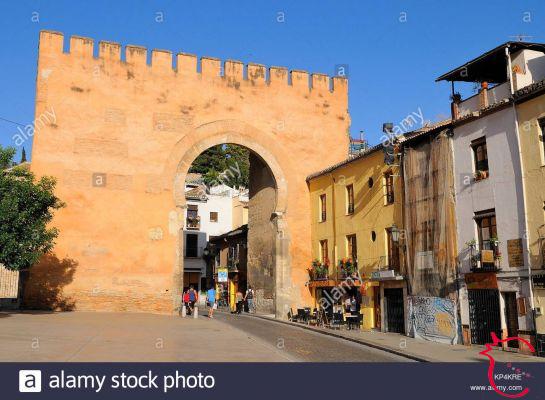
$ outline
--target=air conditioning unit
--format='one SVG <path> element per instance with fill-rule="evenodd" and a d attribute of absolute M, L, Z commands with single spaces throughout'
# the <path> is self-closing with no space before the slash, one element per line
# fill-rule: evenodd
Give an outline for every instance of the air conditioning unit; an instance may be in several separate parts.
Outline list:
<path fill-rule="evenodd" d="M 542 307 L 535 307 L 535 312 L 536 316 L 539 316 L 543 315 Z"/>

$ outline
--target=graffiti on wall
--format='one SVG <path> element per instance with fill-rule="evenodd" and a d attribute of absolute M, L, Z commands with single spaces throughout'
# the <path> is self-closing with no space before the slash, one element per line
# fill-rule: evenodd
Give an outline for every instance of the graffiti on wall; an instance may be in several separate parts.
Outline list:
<path fill-rule="evenodd" d="M 415 338 L 445 343 L 454 344 L 458 341 L 456 303 L 448 299 L 435 297 L 409 296 L 408 300 L 409 306 L 409 313 L 411 332 Z"/>

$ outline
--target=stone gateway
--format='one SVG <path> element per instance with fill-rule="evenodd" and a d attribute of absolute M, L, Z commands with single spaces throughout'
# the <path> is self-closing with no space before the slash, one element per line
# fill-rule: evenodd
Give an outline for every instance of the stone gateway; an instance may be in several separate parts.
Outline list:
<path fill-rule="evenodd" d="M 347 79 L 255 64 L 247 64 L 179 53 L 174 59 L 170 51 L 153 50 L 148 65 L 146 48 L 127 45 L 121 58 L 121 44 L 101 41 L 96 47 L 92 39 L 73 36 L 66 45 L 62 34 L 44 30 L 40 35 L 35 116 L 54 112 L 55 119 L 44 119 L 34 136 L 31 170 L 38 176 L 51 175 L 58 179 L 57 194 L 68 206 L 57 213 L 53 225 L 61 231 L 54 250 L 33 267 L 25 287 L 25 301 L 28 306 L 42 308 L 112 311 L 172 312 L 179 305 L 183 274 L 183 210 L 185 206 L 184 181 L 190 165 L 201 152 L 212 146 L 225 143 L 241 144 L 251 151 L 249 261 L 249 282 L 256 289 L 257 303 L 261 310 L 285 317 L 290 307 L 310 304 L 310 296 L 305 284 L 308 278 L 306 269 L 311 261 L 309 196 L 305 176 L 345 159 L 348 147 L 350 118 L 347 110 Z"/>

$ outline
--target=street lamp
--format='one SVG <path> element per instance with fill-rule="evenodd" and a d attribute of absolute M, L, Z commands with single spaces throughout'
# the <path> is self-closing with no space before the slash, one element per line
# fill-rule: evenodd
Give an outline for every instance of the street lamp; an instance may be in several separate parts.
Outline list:
<path fill-rule="evenodd" d="M 399 236 L 400 232 L 395 223 L 391 226 L 390 230 L 393 242 L 397 243 L 399 240 Z"/>

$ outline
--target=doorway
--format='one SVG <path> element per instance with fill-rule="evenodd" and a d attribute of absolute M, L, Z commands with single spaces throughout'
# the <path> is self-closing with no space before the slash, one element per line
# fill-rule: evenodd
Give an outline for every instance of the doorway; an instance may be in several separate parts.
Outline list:
<path fill-rule="evenodd" d="M 518 315 L 516 297 L 516 292 L 504 292 L 503 294 L 505 302 L 505 313 L 504 313 L 507 329 L 507 337 L 516 337 L 518 334 Z M 519 340 L 509 340 L 507 343 L 508 347 L 517 348 L 519 347 Z"/>
<path fill-rule="evenodd" d="M 479 344 L 483 345 L 491 342 L 491 333 L 494 332 L 501 339 L 501 322 L 500 315 L 499 292 L 497 289 L 468 289 L 468 295 L 470 319 L 471 341 L 472 344 Z"/>
<path fill-rule="evenodd" d="M 375 328 L 380 331 L 381 329 L 381 313 L 380 300 L 381 302 L 380 293 L 380 288 L 377 286 L 373 288 L 374 318 L 375 324 Z"/>
<path fill-rule="evenodd" d="M 403 297 L 403 288 L 384 288 L 384 298 L 386 305 L 386 323 L 387 321 L 386 330 L 389 332 L 404 334 L 405 332 L 404 304 Z"/>
<path fill-rule="evenodd" d="M 186 237 L 184 255 L 181 266 L 184 271 L 190 267 L 201 267 L 203 279 L 207 267 L 203 255 L 204 249 L 211 249 L 209 238 L 227 235 L 230 239 L 239 229 L 247 229 L 247 238 L 239 244 L 245 248 L 244 261 L 238 251 L 230 251 L 226 260 L 220 260 L 219 266 L 208 266 L 208 273 L 212 280 L 217 272 L 214 267 L 228 268 L 231 274 L 244 264 L 243 285 L 239 285 L 239 289 L 251 285 L 254 291 L 256 308 L 261 312 L 274 315 L 277 310 L 277 264 L 285 259 L 288 237 L 280 236 L 278 227 L 285 228 L 285 222 L 281 220 L 283 213 L 278 211 L 280 193 L 275 175 L 269 163 L 257 152 L 243 145 L 227 142 L 216 144 L 199 153 L 196 157 L 187 155 L 191 161 L 179 178 L 180 194 L 185 200 L 187 205 L 181 219 L 184 223 L 183 233 Z M 285 299 L 281 299 L 283 308 L 285 308 Z M 282 271 L 281 278 L 288 276 Z M 201 289 L 207 284 L 201 283 Z"/>

